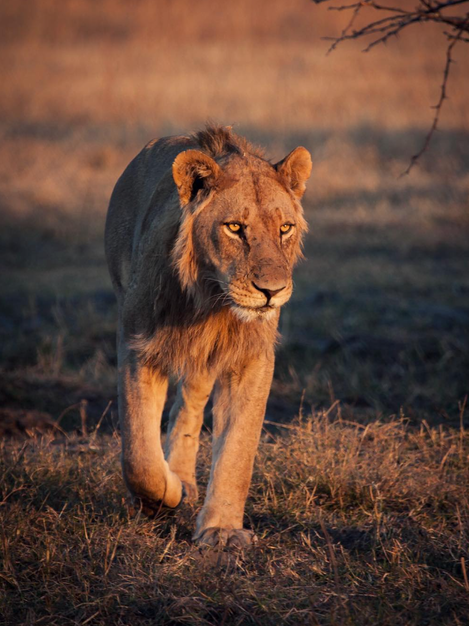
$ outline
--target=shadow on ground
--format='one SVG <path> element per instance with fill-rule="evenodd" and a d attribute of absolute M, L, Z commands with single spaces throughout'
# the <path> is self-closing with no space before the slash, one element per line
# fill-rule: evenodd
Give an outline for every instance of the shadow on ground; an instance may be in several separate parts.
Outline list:
<path fill-rule="evenodd" d="M 294 297 L 282 314 L 281 327 L 283 338 L 278 350 L 277 367 L 266 420 L 283 423 L 299 413 L 334 405 L 333 413 L 359 422 L 402 413 L 414 423 L 427 422 L 454 425 L 459 421 L 459 404 L 468 392 L 469 350 L 469 248 L 465 177 L 469 166 L 468 134 L 442 131 L 435 140 L 432 156 L 426 156 L 413 178 L 397 179 L 400 168 L 425 137 L 421 131 L 387 133 L 374 128 L 362 127 L 338 135 L 316 130 L 284 134 L 246 132 L 253 139 L 279 152 L 302 143 L 312 150 L 318 172 L 304 203 L 311 230 L 305 242 L 306 261 L 297 268 Z M 102 243 L 104 213 L 68 212 L 59 206 L 35 204 L 24 192 L 12 191 L 1 196 L 3 208 L 0 259 L 2 265 L 0 313 L 0 401 L 4 432 L 29 431 L 34 417 L 68 430 L 82 428 L 84 410 L 89 429 L 99 422 L 108 404 L 112 403 L 101 423 L 103 430 L 116 428 L 115 364 L 115 330 L 116 308 L 106 269 Z M 150 128 L 78 127 L 45 126 L 39 123 L 12 125 L 7 136 L 52 141 L 66 149 L 72 141 L 107 150 L 139 145 L 155 134 Z M 323 183 L 322 169 L 332 162 L 340 171 L 344 149 L 356 152 L 358 173 L 372 167 L 375 179 L 338 178 L 337 185 Z M 434 158 L 450 150 L 451 177 L 443 166 L 435 171 Z M 112 159 L 90 165 L 98 169 L 115 168 L 111 180 L 116 180 L 122 166 Z M 36 209 L 26 214 L 15 212 L 19 195 Z M 109 191 L 100 191 L 100 206 L 105 206 Z"/>

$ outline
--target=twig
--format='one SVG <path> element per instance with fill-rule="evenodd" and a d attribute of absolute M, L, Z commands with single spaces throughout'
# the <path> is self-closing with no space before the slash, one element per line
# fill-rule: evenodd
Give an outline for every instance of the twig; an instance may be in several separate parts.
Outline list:
<path fill-rule="evenodd" d="M 339 44 L 345 41 L 366 38 L 372 39 L 362 51 L 367 52 L 378 45 L 387 43 L 390 38 L 399 36 L 401 32 L 412 25 L 432 22 L 448 26 L 453 30 L 444 33 L 449 43 L 446 49 L 446 60 L 438 103 L 434 106 L 435 114 L 429 131 L 419 152 L 412 156 L 408 167 L 400 176 L 408 175 L 413 167 L 428 148 L 434 134 L 437 129 L 443 104 L 447 96 L 447 87 L 451 66 L 453 62 L 452 55 L 454 46 L 461 41 L 469 44 L 469 12 L 462 15 L 449 15 L 443 12 L 449 9 L 454 9 L 463 5 L 469 5 L 469 0 L 419 0 L 417 6 L 409 10 L 382 3 L 376 0 L 361 0 L 348 4 L 343 4 L 328 7 L 329 10 L 340 11 L 348 11 L 352 13 L 349 21 L 338 37 L 323 37 L 332 42 L 326 54 L 335 50 Z M 363 8 L 373 11 L 381 11 L 389 14 L 377 19 L 372 19 L 356 30 L 352 28 Z M 321 4 L 330 0 L 312 0 L 317 4 Z"/>
<path fill-rule="evenodd" d="M 465 561 L 464 557 L 461 557 L 461 567 L 463 575 L 465 588 L 469 593 L 469 582 L 467 573 L 466 568 Z"/>
<path fill-rule="evenodd" d="M 338 43 L 346 37 L 349 31 L 352 27 L 355 21 L 359 14 L 362 7 L 363 7 L 362 3 L 358 3 L 355 8 L 353 13 L 347 25 L 343 30 L 341 35 L 339 39 L 335 40 L 328 50 L 327 54 L 330 54 L 337 47 Z M 330 9 L 334 7 L 330 7 Z"/>
<path fill-rule="evenodd" d="M 438 102 L 435 107 L 435 113 L 430 131 L 428 132 L 421 148 L 416 154 L 412 156 L 409 164 L 406 170 L 401 175 L 401 177 L 409 174 L 413 167 L 420 158 L 427 150 L 438 125 L 441 111 L 444 100 L 447 98 L 447 86 L 452 60 L 452 52 L 455 45 L 457 44 L 462 33 L 462 30 L 459 30 L 458 34 L 448 45 L 446 53 L 446 61 L 443 76 L 443 81 L 440 90 L 440 97 Z"/>
<path fill-rule="evenodd" d="M 86 399 L 82 399 L 80 403 L 79 412 L 80 412 L 81 426 L 81 433 L 83 437 L 87 437 L 87 408 L 88 402 Z"/>
<path fill-rule="evenodd" d="M 333 572 L 337 595 L 341 598 L 341 589 L 337 561 L 331 539 L 323 520 L 321 515 L 319 519 L 320 526 L 325 538 L 329 554 L 329 556 Z"/>

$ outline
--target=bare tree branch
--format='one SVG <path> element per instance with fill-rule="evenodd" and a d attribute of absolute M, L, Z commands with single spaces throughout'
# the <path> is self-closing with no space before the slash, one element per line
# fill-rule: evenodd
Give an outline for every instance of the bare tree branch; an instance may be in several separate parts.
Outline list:
<path fill-rule="evenodd" d="M 411 9 L 404 9 L 400 6 L 384 4 L 379 0 L 359 0 L 350 4 L 335 4 L 327 8 L 336 11 L 351 11 L 351 17 L 339 37 L 325 37 L 324 39 L 332 41 L 328 54 L 336 49 L 339 44 L 347 40 L 370 39 L 363 51 L 367 52 L 379 44 L 386 44 L 391 37 L 396 37 L 412 24 L 435 23 L 449 27 L 450 31 L 442 31 L 449 42 L 446 51 L 446 60 L 438 103 L 434 107 L 435 113 L 431 127 L 419 152 L 412 156 L 408 167 L 402 175 L 409 174 L 413 167 L 427 150 L 434 134 L 437 129 L 443 104 L 447 96 L 447 86 L 453 61 L 452 55 L 455 45 L 460 42 L 469 43 L 469 11 L 464 13 L 464 9 L 469 9 L 469 0 L 416 0 L 416 5 Z M 352 29 L 359 18 L 366 12 L 373 17 L 357 30 Z M 337 2 L 340 0 L 311 0 L 317 4 Z M 388 14 L 377 19 L 377 12 L 383 12 Z M 460 14 L 455 14 L 456 9 Z"/>
<path fill-rule="evenodd" d="M 452 52 L 454 47 L 460 39 L 463 31 L 459 30 L 458 34 L 454 37 L 447 47 L 445 68 L 443 74 L 443 79 L 440 90 L 440 97 L 437 104 L 435 106 L 435 113 L 432 125 L 419 152 L 412 156 L 408 166 L 401 176 L 407 175 L 423 154 L 427 151 L 433 135 L 437 128 L 443 103 L 447 96 L 447 86 L 452 60 Z"/>

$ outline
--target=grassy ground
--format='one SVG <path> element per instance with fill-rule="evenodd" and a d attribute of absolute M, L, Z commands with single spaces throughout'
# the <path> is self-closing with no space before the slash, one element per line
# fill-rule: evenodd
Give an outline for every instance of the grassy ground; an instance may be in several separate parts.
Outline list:
<path fill-rule="evenodd" d="M 224 3 L 155 2 L 81 1 L 31 0 L 27 14 L 14 3 L 1 4 L 0 195 L 0 383 L 2 583 L 0 613 L 7 624 L 176 624 L 464 624 L 468 613 L 468 443 L 462 407 L 469 390 L 469 218 L 467 203 L 469 187 L 469 56 L 456 49 L 449 95 L 432 149 L 408 177 L 398 178 L 422 143 L 431 120 L 444 64 L 444 44 L 437 30 L 417 30 L 397 43 L 363 56 L 353 45 L 327 56 L 321 36 L 338 33 L 348 19 L 304 0 Z M 152 521 L 131 514 L 119 472 L 115 388 L 115 304 L 104 260 L 102 234 L 107 201 L 117 177 L 136 152 L 152 137 L 201 127 L 207 118 L 234 124 L 237 131 L 266 146 L 268 155 L 277 160 L 299 143 L 311 150 L 315 166 L 304 204 L 310 228 L 305 244 L 306 261 L 297 268 L 294 297 L 281 316 L 282 339 L 267 417 L 265 430 L 246 516 L 261 540 L 245 561 L 205 558 L 189 543 L 196 510 L 182 508 Z M 208 436 L 206 432 L 199 469 L 203 486 L 208 472 Z"/>
<path fill-rule="evenodd" d="M 468 553 L 469 504 L 466 487 L 469 477 L 469 439 L 464 429 L 454 433 L 426 426 L 415 432 L 401 421 L 373 422 L 365 427 L 341 421 L 331 423 L 327 415 L 316 415 L 291 425 L 281 437 L 265 432 L 260 449 L 246 516 L 260 537 L 257 547 L 243 559 L 221 553 L 203 555 L 190 541 L 196 510 L 187 506 L 150 520 L 130 515 L 120 475 L 118 436 L 67 437 L 66 441 L 31 440 L 20 446 L 5 442 L 1 450 L 2 538 L 4 557 L 2 574 L 4 619 L 11 624 L 273 624 L 465 624 L 469 608 Z M 206 438 L 202 450 L 201 478 L 206 480 L 209 450 Z"/>

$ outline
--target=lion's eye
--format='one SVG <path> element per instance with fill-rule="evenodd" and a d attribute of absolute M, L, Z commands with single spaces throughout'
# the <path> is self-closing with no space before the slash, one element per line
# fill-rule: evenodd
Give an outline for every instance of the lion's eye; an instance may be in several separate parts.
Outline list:
<path fill-rule="evenodd" d="M 293 224 L 289 224 L 287 223 L 280 226 L 281 235 L 282 234 L 286 234 L 291 231 L 292 227 L 293 229 Z"/>
<path fill-rule="evenodd" d="M 234 222 L 228 222 L 230 223 L 226 223 L 226 225 L 231 232 L 236 233 L 240 233 L 242 229 L 241 224 Z"/>

